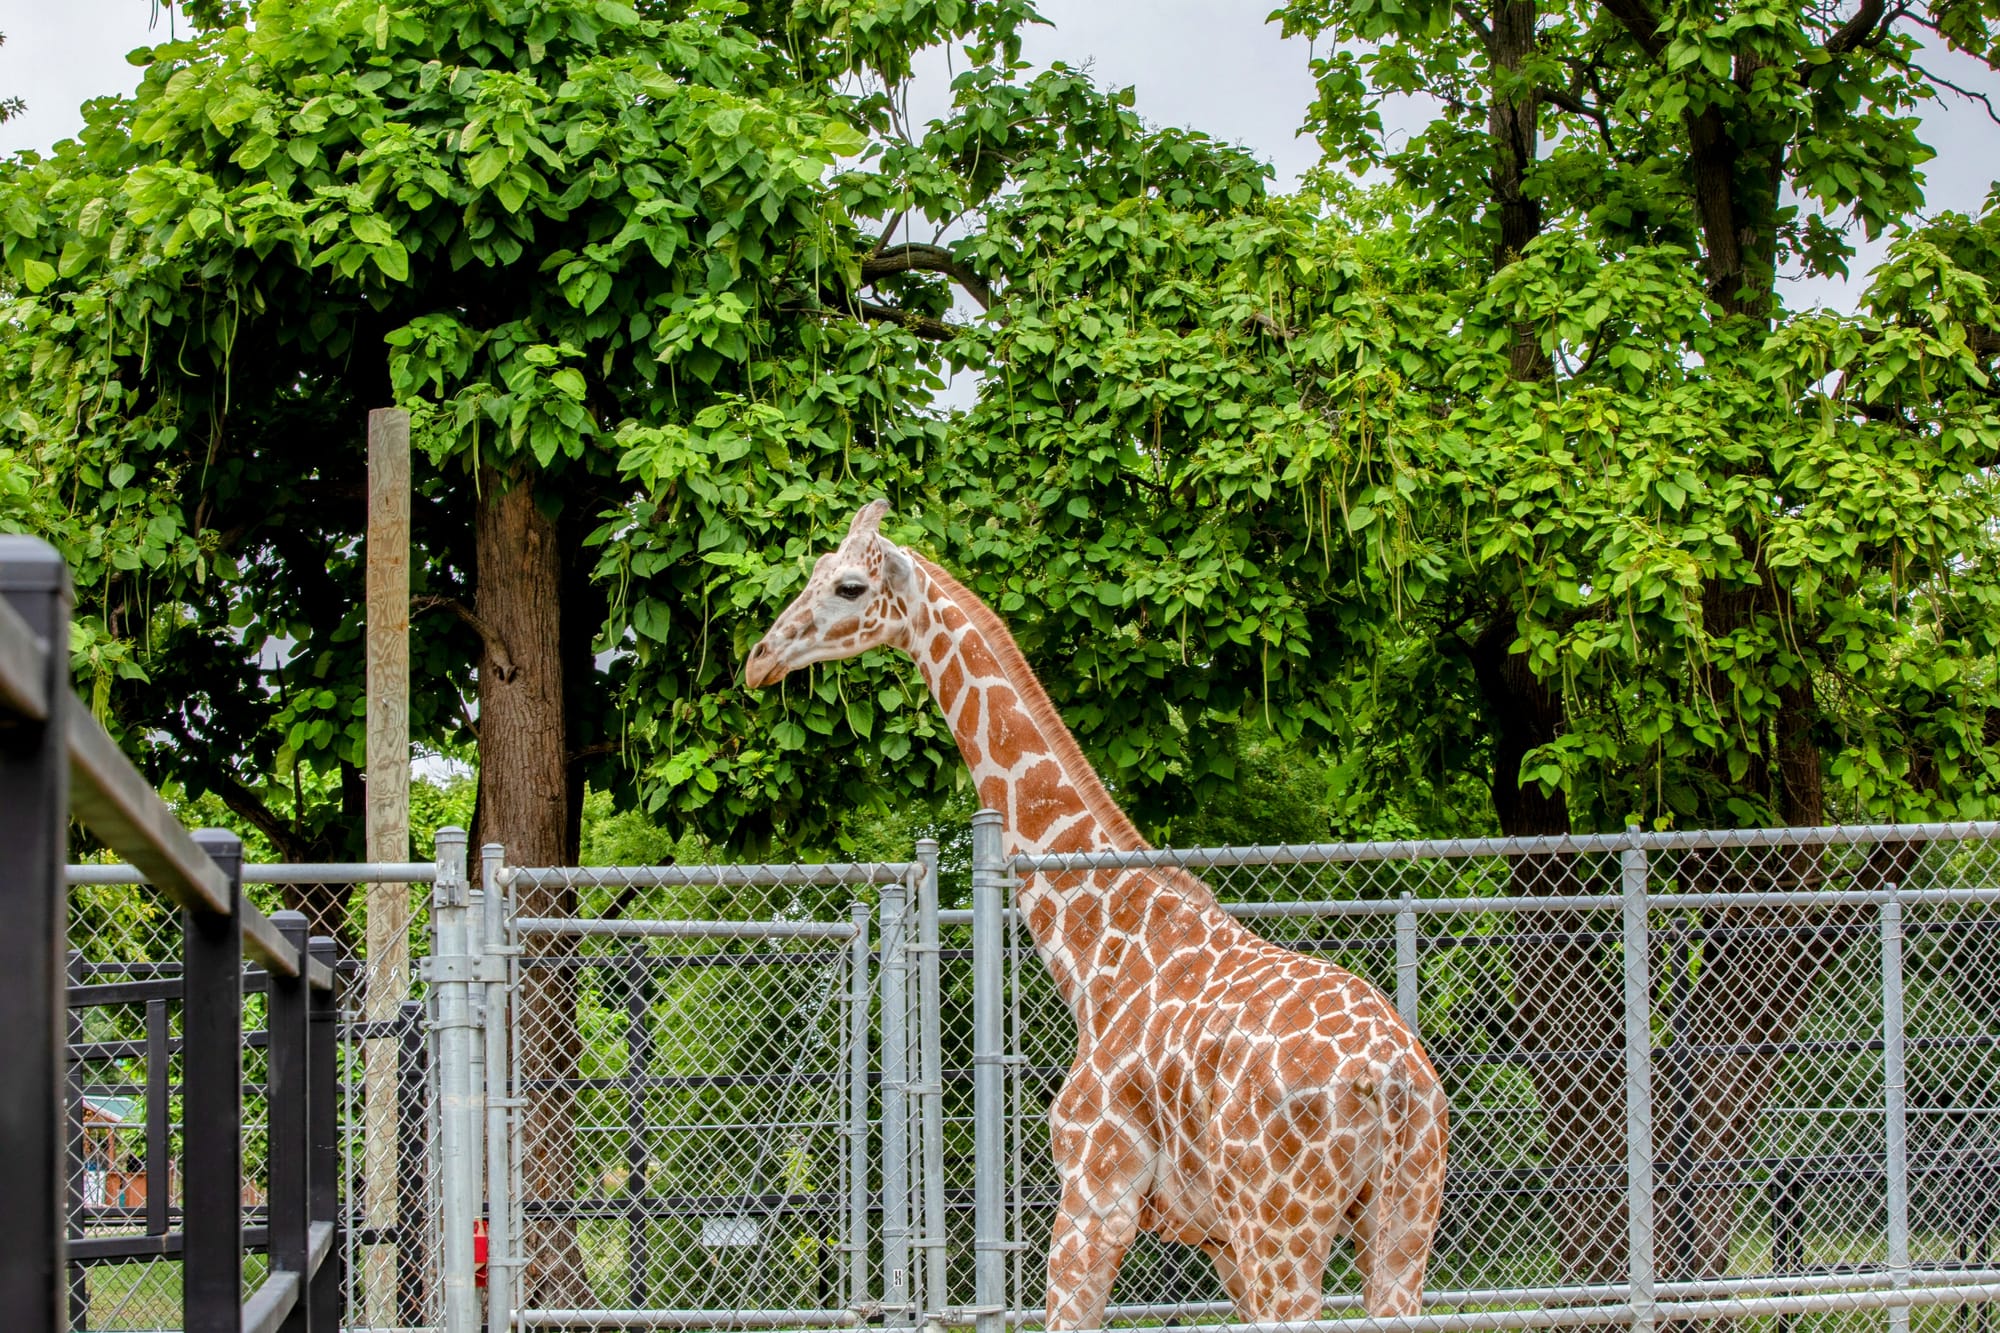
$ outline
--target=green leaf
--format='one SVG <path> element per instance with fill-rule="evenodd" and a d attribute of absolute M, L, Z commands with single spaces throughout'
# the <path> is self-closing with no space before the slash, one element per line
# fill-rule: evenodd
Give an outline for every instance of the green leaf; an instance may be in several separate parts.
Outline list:
<path fill-rule="evenodd" d="M 394 233 L 386 220 L 376 214 L 352 214 L 349 219 L 350 229 L 357 240 L 367 245 L 378 246 L 389 244 L 395 239 Z"/>
<path fill-rule="evenodd" d="M 43 261 L 30 259 L 24 262 L 22 269 L 23 279 L 30 292 L 39 292 L 47 288 L 57 277 L 56 268 Z"/>
<path fill-rule="evenodd" d="M 819 137 L 826 149 L 837 156 L 852 156 L 867 146 L 867 136 L 844 121 L 830 120 L 822 127 Z"/>
<path fill-rule="evenodd" d="M 408 282 L 409 276 L 409 259 L 407 251 L 400 242 L 392 240 L 371 250 L 371 256 L 378 269 L 389 279 L 398 283 Z"/>
<path fill-rule="evenodd" d="M 638 602 L 633 609 L 631 620 L 633 627 L 642 635 L 657 642 L 668 643 L 671 630 L 671 614 L 666 604 L 654 598 L 648 597 Z"/>
<path fill-rule="evenodd" d="M 467 179 L 475 188 L 484 188 L 506 171 L 511 162 L 506 147 L 496 144 L 485 149 L 475 157 L 468 168 Z"/>

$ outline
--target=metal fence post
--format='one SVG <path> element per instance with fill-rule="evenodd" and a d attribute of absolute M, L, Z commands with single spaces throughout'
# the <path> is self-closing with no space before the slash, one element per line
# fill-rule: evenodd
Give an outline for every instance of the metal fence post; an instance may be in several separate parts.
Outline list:
<path fill-rule="evenodd" d="M 242 1322 L 241 1116 L 243 1076 L 241 894 L 242 849 L 237 836 L 217 829 L 196 832 L 193 839 L 226 875 L 229 910 L 225 914 L 183 909 L 184 954 L 182 1007 L 184 1156 L 182 1301 L 186 1333 L 238 1333 Z"/>
<path fill-rule="evenodd" d="M 911 1300 L 915 1285 L 910 1268 L 910 1178 L 908 1097 L 909 1081 L 906 885 L 895 883 L 881 885 L 880 967 L 882 1046 L 882 1152 L 884 1267 L 883 1301 L 885 1326 L 905 1326 L 914 1322 Z"/>
<path fill-rule="evenodd" d="M 926 1316 L 936 1322 L 948 1306 L 943 1139 L 943 1101 L 938 842 L 925 838 L 916 844 L 916 857 L 922 868 L 918 886 L 919 983 L 918 1048 L 920 1062 L 922 1199 Z"/>
<path fill-rule="evenodd" d="M 1895 1290 L 1907 1289 L 1910 1277 L 1905 1080 L 1902 905 L 1892 884 L 1880 911 L 1882 1004 L 1887 1263 Z M 1909 1305 L 1888 1306 L 1888 1326 L 1892 1333 L 1908 1333 Z"/>
<path fill-rule="evenodd" d="M 1419 1001 L 1419 973 L 1417 916 L 1412 893 L 1405 889 L 1401 895 L 1401 904 L 1395 918 L 1396 980 L 1396 1003 L 1400 1016 L 1413 1035 L 1418 1032 Z"/>
<path fill-rule="evenodd" d="M 309 1293 L 305 1286 L 309 1273 L 311 1157 L 309 1122 L 312 1096 L 311 1070 L 309 1061 L 310 1019 L 308 974 L 308 924 L 303 912 L 274 912 L 270 921 L 298 953 L 298 976 L 286 977 L 274 971 L 267 975 L 266 1031 L 267 1035 L 267 1214 L 269 1270 L 297 1274 L 301 1288 L 280 1328 L 281 1333 L 306 1333 L 310 1319 Z"/>
<path fill-rule="evenodd" d="M 869 1215 L 870 1000 L 872 993 L 869 978 L 870 928 L 871 910 L 866 903 L 856 902 L 850 909 L 855 932 L 851 942 L 850 1011 L 848 1162 L 848 1244 L 850 1309 L 858 1315 L 868 1301 Z"/>
<path fill-rule="evenodd" d="M 487 1326 L 490 1333 L 506 1333 L 511 1321 L 513 1281 L 516 1262 L 511 1239 L 511 1113 L 514 1108 L 508 1069 L 509 1031 L 506 918 L 509 900 L 499 881 L 506 854 L 501 844 L 488 843 L 481 847 L 481 874 L 485 904 L 483 956 L 486 980 L 485 1021 L 485 1113 L 488 1250 Z"/>
<path fill-rule="evenodd" d="M 1628 1274 L 1633 1333 L 1652 1333 L 1655 1324 L 1654 1205 L 1652 1129 L 1651 1024 L 1647 854 L 1638 843 L 1639 828 L 1631 826 L 1632 845 L 1621 854 L 1624 995 L 1623 999 L 1626 1076 L 1627 1145 Z"/>
<path fill-rule="evenodd" d="M 1004 1333 L 1007 1304 L 1003 1153 L 1004 1104 L 1002 1022 L 1004 1002 L 1002 968 L 1004 949 L 1002 902 L 1005 881 L 1001 813 L 983 808 L 972 817 L 973 980 L 974 998 L 973 1062 L 974 1066 L 975 1286 L 974 1333 Z"/>
<path fill-rule="evenodd" d="M 66 720 L 70 694 L 68 649 L 71 594 L 68 570 L 51 546 L 31 538 L 0 535 L 0 595 L 40 646 L 10 638 L 0 645 L 10 660 L 40 657 L 32 675 L 44 716 L 39 720 L 14 714 L 0 691 L 0 866 L 0 894 L 9 927 L 0 933 L 0 1031 L 0 1123 L 6 1142 L 0 1166 L 0 1314 L 10 1326 L 47 1333 L 66 1326 L 65 1133 L 67 910 L 66 863 L 69 808 Z"/>
<path fill-rule="evenodd" d="M 473 1153 L 471 1079 L 472 1020 L 469 999 L 472 960 L 467 949 L 469 895 L 466 871 L 466 835 L 463 829 L 445 828 L 436 833 L 437 868 L 432 900 L 432 955 L 427 961 L 427 978 L 436 997 L 440 1203 L 442 1227 L 442 1281 L 446 1333 L 474 1333 L 479 1318 L 474 1278 L 472 1244 L 476 1214 L 477 1164 Z"/>
<path fill-rule="evenodd" d="M 466 1116 L 470 1193 L 475 1223 L 484 1218 L 483 1202 L 486 1196 L 484 1146 L 486 1078 L 485 1060 L 486 994 L 484 980 L 485 901 L 482 880 L 467 848 L 468 911 L 465 920 L 465 952 L 467 963 L 466 1000 L 468 1022 L 470 1026 L 468 1084 Z"/>

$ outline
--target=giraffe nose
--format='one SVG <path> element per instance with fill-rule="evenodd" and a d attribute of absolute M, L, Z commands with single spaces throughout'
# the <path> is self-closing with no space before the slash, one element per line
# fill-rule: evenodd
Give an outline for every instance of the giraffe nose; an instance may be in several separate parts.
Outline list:
<path fill-rule="evenodd" d="M 772 683 L 780 673 L 776 657 L 771 648 L 769 638 L 758 640 L 747 658 L 744 675 L 744 683 L 748 688 L 756 689 Z"/>

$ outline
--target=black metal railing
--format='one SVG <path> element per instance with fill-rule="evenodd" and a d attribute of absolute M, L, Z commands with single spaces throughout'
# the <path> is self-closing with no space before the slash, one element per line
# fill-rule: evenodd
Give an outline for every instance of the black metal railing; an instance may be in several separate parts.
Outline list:
<path fill-rule="evenodd" d="M 263 914 L 241 891 L 242 847 L 235 835 L 210 829 L 190 834 L 71 691 L 68 656 L 71 597 L 68 571 L 51 547 L 31 538 L 0 535 L 0 936 L 0 1327 L 32 1333 L 88 1327 L 86 1267 L 150 1256 L 179 1256 L 183 1328 L 194 1333 L 302 1333 L 337 1330 L 341 1312 L 334 941 L 308 937 L 303 914 Z M 171 1209 L 166 1178 L 166 1061 L 149 1070 L 147 1152 L 161 1152 L 159 1202 L 144 1209 L 144 1235 L 70 1237 L 81 1212 L 69 1156 L 82 1146 L 72 1124 L 91 1049 L 72 1050 L 66 861 L 71 818 L 145 874 L 180 910 L 181 974 L 157 995 L 159 1045 L 165 1047 L 165 1004 L 180 1006 L 180 1206 Z M 243 1197 L 244 994 L 264 990 L 266 1189 L 259 1236 L 246 1227 Z M 262 1281 L 244 1296 L 244 1253 L 254 1247 L 269 1256 Z M 83 994 L 79 1006 L 141 997 Z M 262 966 L 246 979 L 245 955 Z"/>

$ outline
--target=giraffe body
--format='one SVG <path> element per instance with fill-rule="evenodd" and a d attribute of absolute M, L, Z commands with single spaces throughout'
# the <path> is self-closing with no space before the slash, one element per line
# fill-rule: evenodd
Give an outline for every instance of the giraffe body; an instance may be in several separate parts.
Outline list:
<path fill-rule="evenodd" d="M 1351 1236 L 1370 1315 L 1416 1314 L 1442 1196 L 1446 1133 L 1445 1096 L 1426 1054 L 1379 989 L 1337 966 L 1272 945 L 1227 915 L 1204 884 L 1178 868 L 1139 868 L 1033 875 L 1021 885 L 1017 900 L 1041 957 L 1078 1022 L 1078 1056 L 1051 1108 L 1052 1146 L 1064 1190 L 1050 1245 L 1047 1323 L 1052 1330 L 1099 1327 L 1121 1259 L 1142 1228 L 1208 1253 L 1244 1322 L 1318 1318 L 1323 1274 L 1334 1241 Z M 750 653 L 745 681 L 761 687 L 799 666 L 889 645 L 911 654 L 948 720 L 984 803 L 1002 813 L 1010 853 L 1140 850 L 1147 846 L 1099 782 L 998 618 L 947 574 L 877 535 L 885 504 L 864 507 L 840 547 L 820 560 L 806 588 Z"/>

